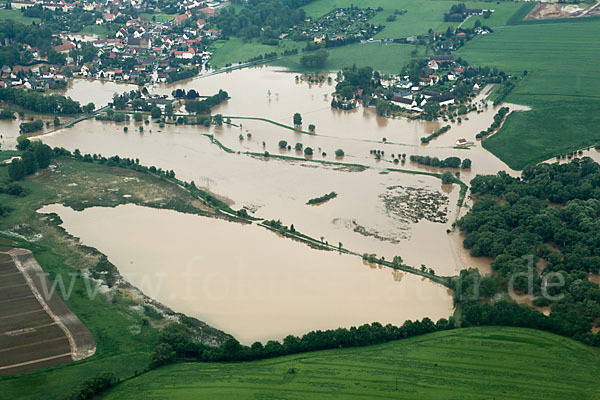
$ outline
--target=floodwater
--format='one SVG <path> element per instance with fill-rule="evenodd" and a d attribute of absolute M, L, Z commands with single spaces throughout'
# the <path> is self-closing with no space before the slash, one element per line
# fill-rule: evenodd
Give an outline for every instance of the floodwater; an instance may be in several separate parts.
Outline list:
<path fill-rule="evenodd" d="M 41 137 L 44 143 L 86 153 L 138 158 L 142 164 L 175 171 L 178 178 L 198 185 L 228 200 L 234 209 L 244 208 L 257 217 L 279 220 L 310 236 L 361 254 L 368 253 L 389 259 L 400 255 L 408 266 L 432 268 L 437 275 L 450 276 L 467 267 L 477 268 L 483 273 L 490 273 L 489 259 L 471 257 L 462 246 L 461 234 L 452 231 L 452 224 L 466 209 L 458 209 L 459 185 L 442 185 L 438 178 L 408 172 L 441 172 L 408 162 L 410 155 L 471 158 L 473 169 L 457 171 L 466 183 L 478 173 L 496 173 L 499 169 L 517 175 L 481 146 L 474 136 L 491 124 L 496 110 L 490 105 L 473 114 L 425 146 L 419 140 L 447 123 L 379 118 L 372 108 L 342 111 L 329 108 L 335 81 L 315 85 L 268 67 L 260 66 L 151 88 L 155 94 L 170 94 L 175 88 L 195 89 L 202 95 L 211 95 L 224 88 L 232 98 L 212 110 L 232 117 L 263 117 L 290 126 L 295 111 L 303 115 L 303 129 L 316 124 L 316 135 L 306 135 L 263 121 L 233 118 L 234 126 L 212 127 L 147 124 L 131 122 L 117 123 L 88 120 Z M 397 274 L 398 284 L 389 270 L 370 269 L 359 258 L 312 250 L 305 245 L 264 232 L 255 226 L 243 226 L 187 215 L 129 207 L 113 209 L 91 209 L 81 213 L 60 209 L 66 228 L 85 242 L 105 252 L 123 273 L 167 273 L 166 290 L 153 294 L 134 276 L 128 278 L 150 296 L 182 312 L 191 314 L 247 341 L 324 328 L 374 321 L 385 322 L 425 316 L 448 316 L 452 300 L 446 299 L 434 306 L 410 294 L 428 287 L 446 290 L 412 275 Z M 252 282 L 259 288 L 255 297 L 225 296 L 222 301 L 204 297 L 200 303 L 187 297 L 177 297 L 186 281 L 179 272 L 204 253 L 208 263 L 197 266 L 205 280 L 221 272 L 229 278 L 241 270 L 253 272 L 237 280 Z M 136 88 L 132 85 L 75 79 L 65 93 L 84 104 L 92 100 L 99 107 L 109 102 L 113 93 Z M 307 158 L 300 152 L 278 148 L 281 140 L 314 148 L 314 156 Z M 410 295 L 400 300 L 372 299 L 364 294 L 400 290 Z M 298 282 L 316 272 L 320 287 L 285 286 L 284 282 Z M 339 196 L 319 206 L 307 206 L 306 201 L 334 191 Z M 470 150 L 454 149 L 454 142 L 463 137 L 476 143 Z M 244 153 L 265 153 L 299 158 L 293 161 Z M 234 152 L 226 152 L 206 135 L 211 135 Z M 407 163 L 394 164 L 393 159 L 404 152 Z M 378 161 L 369 152 L 382 149 L 384 156 Z M 335 149 L 344 149 L 345 157 L 335 158 Z M 267 292 L 263 282 L 275 282 Z M 324 164 L 315 161 L 326 161 L 343 164 Z M 524 107 L 508 105 L 515 111 Z M 293 311 L 286 320 L 284 311 Z M 119 230 L 111 226 L 118 220 Z M 281 319 L 276 326 L 268 322 Z"/>
<path fill-rule="evenodd" d="M 311 330 L 353 326 L 373 322 L 400 324 L 407 319 L 429 317 L 435 320 L 452 315 L 452 299 L 448 289 L 425 278 L 364 264 L 359 257 L 312 249 L 300 243 L 285 239 L 256 225 L 245 225 L 169 211 L 130 205 L 107 208 L 95 207 L 79 212 L 57 204 L 39 210 L 44 213 L 56 212 L 61 218 L 65 229 L 86 244 L 102 251 L 118 268 L 125 278 L 149 296 L 178 311 L 193 316 L 229 333 L 245 344 L 258 340 L 280 339 L 289 334 L 300 335 Z"/>
<path fill-rule="evenodd" d="M 92 102 L 98 108 L 105 106 L 111 101 L 115 93 L 121 94 L 121 93 L 140 89 L 137 85 L 127 83 L 104 80 L 78 78 L 80 79 L 72 79 L 68 81 L 67 88 L 56 92 L 80 102 L 82 106 Z"/>
<path fill-rule="evenodd" d="M 159 126 L 155 123 L 145 124 L 143 134 L 136 129 L 141 123 L 114 123 L 89 120 L 42 138 L 46 143 L 85 153 L 139 158 L 143 164 L 174 170 L 178 177 L 231 199 L 233 208 L 245 207 L 257 216 L 270 219 L 281 219 L 285 225 L 294 224 L 299 231 L 361 253 L 374 253 L 389 259 L 399 254 L 407 264 L 417 266 L 424 264 L 441 275 L 453 275 L 466 266 L 479 266 L 482 272 L 489 272 L 488 261 L 472 262 L 452 236 L 446 233 L 458 216 L 457 206 L 459 187 L 455 185 L 442 186 L 439 179 L 429 176 L 387 171 L 391 168 L 425 172 L 441 172 L 435 168 L 425 168 L 407 161 L 405 165 L 392 163 L 392 154 L 420 155 L 469 157 L 473 160 L 473 169 L 459 171 L 463 180 L 467 182 L 477 173 L 494 173 L 507 167 L 477 143 L 471 150 L 454 150 L 453 145 L 458 137 L 474 138 L 475 134 L 491 124 L 495 110 L 490 106 L 480 114 L 471 113 L 468 121 L 454 124 L 451 130 L 423 147 L 419 138 L 440 128 L 441 123 L 380 118 L 371 108 L 346 111 L 332 110 L 329 105 L 335 83 L 310 84 L 288 73 L 276 72 L 273 68 L 259 67 L 189 80 L 177 84 L 159 86 L 151 90 L 166 95 L 176 88 L 195 89 L 203 95 L 214 94 L 220 89 L 226 90 L 232 98 L 215 108 L 212 112 L 232 116 L 264 117 L 289 125 L 294 111 L 303 114 L 305 130 L 311 122 L 316 125 L 316 136 L 299 133 L 263 121 L 234 119 L 241 127 Z M 101 92 L 106 94 L 118 89 L 131 89 L 116 83 L 76 80 L 68 91 L 73 98 L 85 102 L 82 96 L 98 92 L 97 85 L 109 85 Z M 277 154 L 298 157 L 302 161 L 288 161 L 226 152 L 206 138 L 209 133 L 233 151 Z M 298 142 L 313 148 L 315 155 L 304 161 L 302 152 L 279 150 L 279 140 L 285 140 L 292 146 Z M 320 206 L 310 207 L 304 204 L 310 199 L 334 191 L 338 197 Z M 313 161 L 325 161 L 367 165 L 369 169 L 362 171 L 338 165 L 324 165 Z M 370 153 L 372 149 L 385 150 L 383 160 L 376 160 Z M 345 151 L 344 158 L 336 158 L 334 154 L 339 147 Z M 123 133 L 123 125 L 129 126 L 129 133 Z"/>
<path fill-rule="evenodd" d="M 452 242 L 446 232 L 456 217 L 459 189 L 458 185 L 449 185 L 443 188 L 439 179 L 427 176 L 385 171 L 376 167 L 360 171 L 335 165 L 324 165 L 308 161 L 289 161 L 224 152 L 199 133 L 197 127 L 173 127 L 161 132 L 154 128 L 146 126 L 144 133 L 139 133 L 133 122 L 127 134 L 119 124 L 89 121 L 70 129 L 45 136 L 42 140 L 52 146 L 61 146 L 84 153 L 98 153 L 106 156 L 117 153 L 123 157 L 140 158 L 140 163 L 174 170 L 180 179 L 191 181 L 233 201 L 233 208 L 245 207 L 259 217 L 270 219 L 279 219 L 286 225 L 293 224 L 298 231 L 334 244 L 341 242 L 345 248 L 361 253 L 374 253 L 389 259 L 400 254 L 409 265 L 425 264 L 441 275 L 453 275 L 463 267 L 452 255 Z M 337 198 L 318 206 L 307 206 L 306 201 L 333 191 L 338 194 Z M 430 215 L 415 222 L 413 213 L 422 209 L 429 210 Z M 438 210 L 447 214 L 441 221 L 436 218 Z"/>

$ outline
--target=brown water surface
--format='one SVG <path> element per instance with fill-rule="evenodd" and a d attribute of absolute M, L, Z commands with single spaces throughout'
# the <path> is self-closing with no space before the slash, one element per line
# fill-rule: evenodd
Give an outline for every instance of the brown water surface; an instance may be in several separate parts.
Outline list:
<path fill-rule="evenodd" d="M 130 205 L 107 208 L 97 207 L 78 212 L 57 204 L 39 210 L 44 213 L 55 212 L 62 218 L 65 230 L 106 254 L 125 278 L 151 297 L 178 311 L 198 318 L 233 335 L 247 345 L 256 340 L 280 339 L 289 334 L 301 334 L 314 329 L 326 329 L 374 322 L 400 324 L 407 319 L 415 319 L 427 316 L 435 320 L 452 314 L 452 299 L 446 288 L 427 279 L 389 269 L 365 265 L 359 257 L 312 249 L 300 243 L 280 238 L 273 233 L 254 225 L 245 225 L 169 211 Z"/>

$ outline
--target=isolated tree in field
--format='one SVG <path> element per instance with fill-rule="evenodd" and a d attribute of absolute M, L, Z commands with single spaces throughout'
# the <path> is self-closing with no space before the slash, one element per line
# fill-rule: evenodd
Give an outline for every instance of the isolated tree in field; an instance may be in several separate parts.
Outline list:
<path fill-rule="evenodd" d="M 37 169 L 37 165 L 34 154 L 30 151 L 27 151 L 22 154 L 22 162 L 24 167 L 25 173 L 25 175 L 29 175 L 34 173 Z"/>
<path fill-rule="evenodd" d="M 14 181 L 19 181 L 24 179 L 25 175 L 25 168 L 24 164 L 21 160 L 17 159 L 13 159 L 8 169 L 9 178 Z"/>
<path fill-rule="evenodd" d="M 22 151 L 27 149 L 30 145 L 31 143 L 29 139 L 25 136 L 24 135 L 20 135 L 17 139 L 17 143 L 16 147 L 17 149 Z"/>
<path fill-rule="evenodd" d="M 83 107 L 83 111 L 88 114 L 92 113 L 95 109 L 95 104 L 91 102 L 89 103 Z"/>
<path fill-rule="evenodd" d="M 174 112 L 173 104 L 169 103 L 165 105 L 165 114 L 169 116 L 172 116 Z"/>
<path fill-rule="evenodd" d="M 454 179 L 454 178 L 451 172 L 447 171 L 446 171 L 441 175 L 442 184 L 449 184 L 453 183 Z"/>
<path fill-rule="evenodd" d="M 345 153 L 344 152 L 342 149 L 337 149 L 335 152 L 336 157 L 343 157 Z"/>
<path fill-rule="evenodd" d="M 471 167 L 471 160 L 468 158 L 466 158 L 462 161 L 461 168 L 466 169 L 472 168 Z"/>
<path fill-rule="evenodd" d="M 303 147 L 302 143 L 296 143 L 294 149 L 297 151 L 302 151 Z"/>
<path fill-rule="evenodd" d="M 287 141 L 283 140 L 282 140 L 280 142 L 279 140 L 278 146 L 279 144 L 279 148 L 284 149 L 287 147 Z"/>
<path fill-rule="evenodd" d="M 309 127 L 308 126 L 310 132 L 314 132 L 316 128 L 314 124 L 310 124 Z"/>
<path fill-rule="evenodd" d="M 295 113 L 293 117 L 293 122 L 295 126 L 299 126 L 302 125 L 302 118 L 300 113 Z"/>
<path fill-rule="evenodd" d="M 310 147 L 306 147 L 304 150 L 304 154 L 308 156 L 312 156 L 313 154 L 313 149 Z"/>
<path fill-rule="evenodd" d="M 38 168 L 42 169 L 47 168 L 50 164 L 52 152 L 51 148 L 47 145 L 40 142 L 35 142 L 34 154 Z"/>
<path fill-rule="evenodd" d="M 155 106 L 151 109 L 151 117 L 154 119 L 158 119 L 161 117 L 162 113 L 161 109 L 159 107 Z"/>

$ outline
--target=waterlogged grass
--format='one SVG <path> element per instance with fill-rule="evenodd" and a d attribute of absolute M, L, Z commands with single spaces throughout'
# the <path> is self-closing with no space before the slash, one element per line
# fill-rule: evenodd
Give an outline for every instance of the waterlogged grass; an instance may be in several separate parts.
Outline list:
<path fill-rule="evenodd" d="M 597 384 L 597 377 L 600 372 L 600 355 L 597 350 L 562 337 L 541 331 L 504 327 L 477 327 L 440 332 L 368 347 L 330 350 L 244 363 L 187 363 L 164 367 L 119 385 L 108 393 L 105 399 L 152 399 L 165 398 L 192 399 L 204 398 L 209 399 L 392 399 L 561 399 L 572 398 L 591 399 L 600 397 L 600 388 Z"/>
<path fill-rule="evenodd" d="M 264 122 L 278 126 L 287 129 L 300 133 L 306 134 L 309 135 L 316 135 L 314 132 L 304 131 L 300 129 L 290 126 L 271 120 L 265 118 L 257 117 L 250 117 L 228 116 L 224 116 L 225 119 L 230 118 L 228 119 L 236 120 L 234 119 L 243 120 L 255 120 Z"/>
<path fill-rule="evenodd" d="M 584 22 L 515 25 L 496 30 L 494 34 L 476 38 L 467 44 L 458 54 L 473 64 L 495 66 L 509 73 L 522 75 L 526 69 L 528 74 L 506 98 L 506 102 L 529 105 L 532 111 L 511 113 L 500 130 L 483 142 L 484 146 L 514 169 L 521 169 L 529 164 L 539 162 L 570 151 L 591 146 L 600 141 L 600 111 L 600 71 L 596 66 L 600 60 L 600 49 L 596 35 L 600 28 L 600 20 Z"/>

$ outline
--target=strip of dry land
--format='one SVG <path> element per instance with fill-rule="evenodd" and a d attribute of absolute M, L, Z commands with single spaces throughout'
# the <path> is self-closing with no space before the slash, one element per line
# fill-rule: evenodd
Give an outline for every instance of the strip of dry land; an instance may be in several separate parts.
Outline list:
<path fill-rule="evenodd" d="M 95 353 L 96 347 L 92 334 L 70 309 L 57 291 L 46 297 L 52 285 L 44 272 L 29 250 L 13 248 L 0 247 L 0 376 L 19 373 L 87 358 Z"/>

